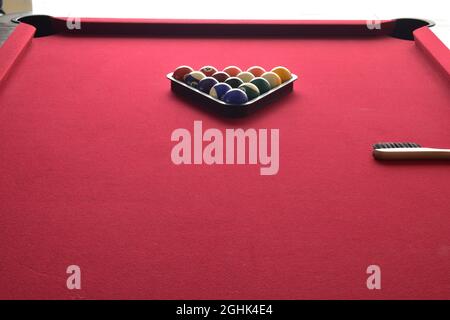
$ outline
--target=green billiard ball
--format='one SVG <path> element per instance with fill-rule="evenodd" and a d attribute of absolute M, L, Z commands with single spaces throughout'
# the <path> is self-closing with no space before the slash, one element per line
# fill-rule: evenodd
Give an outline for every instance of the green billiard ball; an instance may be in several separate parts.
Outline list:
<path fill-rule="evenodd" d="M 241 85 L 237 88 L 243 91 L 247 94 L 248 100 L 251 100 L 259 96 L 260 94 L 260 92 L 258 88 L 255 84 L 249 83 L 245 83 Z"/>
<path fill-rule="evenodd" d="M 274 72 L 265 72 L 261 77 L 265 79 L 269 82 L 272 89 L 280 85 L 281 85 L 282 81 L 280 77 Z"/>
<path fill-rule="evenodd" d="M 255 77 L 252 73 L 245 71 L 246 72 L 242 72 L 237 75 L 237 77 L 241 79 L 244 83 L 250 82 L 254 77 L 255 79 Z"/>
<path fill-rule="evenodd" d="M 259 90 L 260 94 L 263 94 L 267 92 L 271 89 L 271 86 L 269 82 L 265 79 L 261 77 L 257 77 L 252 80 L 251 81 L 250 83 L 254 84 Z"/>

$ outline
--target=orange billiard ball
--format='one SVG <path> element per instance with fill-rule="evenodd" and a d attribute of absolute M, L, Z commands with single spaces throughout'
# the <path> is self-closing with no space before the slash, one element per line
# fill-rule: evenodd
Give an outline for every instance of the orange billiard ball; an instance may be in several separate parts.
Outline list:
<path fill-rule="evenodd" d="M 224 69 L 223 68 L 223 72 L 227 73 L 231 77 L 235 77 L 240 73 L 243 71 L 238 67 L 236 66 L 229 66 Z"/>
<path fill-rule="evenodd" d="M 266 71 L 265 69 L 259 66 L 251 66 L 247 71 L 251 73 L 256 77 L 261 77 Z"/>

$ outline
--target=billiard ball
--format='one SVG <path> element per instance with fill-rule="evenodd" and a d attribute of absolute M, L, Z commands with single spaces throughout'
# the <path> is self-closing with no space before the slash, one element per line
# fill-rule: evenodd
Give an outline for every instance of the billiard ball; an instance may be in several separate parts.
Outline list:
<path fill-rule="evenodd" d="M 186 75 L 184 81 L 185 79 L 186 84 L 195 88 L 197 88 L 199 83 L 205 76 L 202 72 L 198 71 L 194 71 Z"/>
<path fill-rule="evenodd" d="M 185 76 L 190 73 L 194 71 L 191 67 L 187 66 L 178 66 L 180 67 L 176 68 L 172 75 L 173 78 L 180 81 L 183 81 Z"/>
<path fill-rule="evenodd" d="M 265 79 L 269 82 L 272 89 L 282 84 L 281 78 L 275 73 L 273 72 L 265 72 L 261 77 Z"/>
<path fill-rule="evenodd" d="M 271 89 L 270 83 L 265 79 L 261 77 L 257 77 L 253 79 L 250 83 L 254 84 L 259 90 L 261 95 L 267 92 Z"/>
<path fill-rule="evenodd" d="M 198 89 L 203 92 L 208 93 L 209 93 L 211 89 L 214 85 L 218 84 L 218 81 L 214 78 L 210 77 L 206 77 L 199 81 L 198 85 Z"/>
<path fill-rule="evenodd" d="M 231 89 L 224 95 L 223 100 L 224 102 L 228 104 L 239 105 L 246 103 L 248 100 L 248 98 L 245 92 L 239 89 Z"/>
<path fill-rule="evenodd" d="M 245 83 L 241 85 L 237 88 L 243 91 L 247 94 L 248 100 L 251 100 L 259 96 L 260 94 L 260 92 L 257 86 L 251 83 Z"/>
<path fill-rule="evenodd" d="M 274 68 L 270 71 L 276 73 L 280 78 L 282 82 L 285 82 L 291 79 L 292 77 L 292 75 L 290 71 L 286 68 L 282 66 L 279 66 Z"/>
<path fill-rule="evenodd" d="M 200 71 L 208 77 L 211 76 L 218 71 L 215 67 L 211 66 L 205 66 L 201 68 Z"/>
<path fill-rule="evenodd" d="M 249 82 L 254 78 L 256 77 L 251 73 L 249 72 L 242 72 L 238 74 L 237 77 L 241 79 L 244 83 Z"/>
<path fill-rule="evenodd" d="M 209 93 L 214 98 L 222 100 L 224 95 L 230 90 L 232 89 L 231 86 L 225 83 L 218 83 L 212 87 Z"/>
<path fill-rule="evenodd" d="M 211 76 L 220 82 L 226 82 L 224 81 L 230 77 L 226 72 L 220 71 L 215 73 Z"/>
<path fill-rule="evenodd" d="M 247 71 L 251 73 L 256 77 L 261 77 L 266 71 L 265 69 L 259 66 L 251 66 Z"/>
<path fill-rule="evenodd" d="M 228 84 L 233 88 L 237 88 L 240 85 L 244 83 L 240 78 L 235 77 L 231 77 L 229 78 L 224 82 Z"/>
<path fill-rule="evenodd" d="M 223 68 L 223 72 L 225 72 L 232 77 L 236 77 L 242 71 L 239 67 L 233 66 L 229 66 L 224 69 Z"/>

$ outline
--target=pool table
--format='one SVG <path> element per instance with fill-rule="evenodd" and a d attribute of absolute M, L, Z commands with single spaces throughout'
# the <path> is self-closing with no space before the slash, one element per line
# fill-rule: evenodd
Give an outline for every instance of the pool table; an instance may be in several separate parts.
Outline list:
<path fill-rule="evenodd" d="M 372 155 L 372 144 L 382 141 L 412 141 L 429 147 L 450 148 L 450 56 L 448 48 L 432 33 L 430 21 L 411 19 L 384 20 L 373 26 L 364 21 L 288 21 L 80 19 L 78 27 L 72 19 L 30 15 L 17 20 L 13 31 L 0 49 L 0 299 L 450 299 L 450 161 L 376 161 Z M 268 69 L 282 64 L 298 76 L 292 91 L 251 114 L 236 118 L 220 115 L 172 91 L 166 75 L 180 65 L 225 67 L 233 64 L 245 69 L 256 64 Z M 182 163 L 177 165 L 171 157 L 176 143 L 172 136 L 177 128 L 192 133 L 200 149 L 208 145 L 201 135 L 209 129 L 225 134 L 228 130 L 278 130 L 278 140 L 269 148 L 279 150 L 278 169 L 270 174 L 261 174 L 259 164 Z M 66 268 L 72 264 L 81 268 L 81 290 L 68 290 Z M 381 271 L 381 289 L 368 290 L 368 266 L 377 265 Z M 193 129 L 200 123 L 203 131 Z"/>

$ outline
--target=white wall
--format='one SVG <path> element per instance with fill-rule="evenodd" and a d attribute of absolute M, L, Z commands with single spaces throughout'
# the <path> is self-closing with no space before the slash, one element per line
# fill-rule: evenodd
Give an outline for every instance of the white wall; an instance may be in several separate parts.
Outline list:
<path fill-rule="evenodd" d="M 146 0 L 33 0 L 33 10 L 37 13 L 45 13 L 58 16 L 103 17 L 158 18 L 197 18 L 212 19 L 216 18 L 233 19 L 385 19 L 401 17 L 413 17 L 431 19 L 437 23 L 437 27 L 432 29 L 450 46 L 450 0 L 337 0 L 254 0 L 226 0 L 222 2 L 215 0 L 160 0 L 156 1 Z"/>

